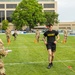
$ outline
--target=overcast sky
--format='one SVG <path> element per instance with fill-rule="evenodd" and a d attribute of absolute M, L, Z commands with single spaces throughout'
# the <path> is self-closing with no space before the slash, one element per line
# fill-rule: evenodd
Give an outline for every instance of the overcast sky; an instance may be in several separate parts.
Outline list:
<path fill-rule="evenodd" d="M 72 22 L 75 21 L 75 0 L 55 0 L 57 1 L 57 5 L 58 9 L 57 7 L 58 11 L 57 9 L 59 16 L 60 23 L 61 22 L 70 22 L 68 21 Z"/>

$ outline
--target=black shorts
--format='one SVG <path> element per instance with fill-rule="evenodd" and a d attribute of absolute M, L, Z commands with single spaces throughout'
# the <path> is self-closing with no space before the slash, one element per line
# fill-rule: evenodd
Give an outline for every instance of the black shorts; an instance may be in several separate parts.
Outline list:
<path fill-rule="evenodd" d="M 47 50 L 51 49 L 52 52 L 56 51 L 56 44 L 52 43 L 48 43 L 47 45 L 46 43 Z"/>

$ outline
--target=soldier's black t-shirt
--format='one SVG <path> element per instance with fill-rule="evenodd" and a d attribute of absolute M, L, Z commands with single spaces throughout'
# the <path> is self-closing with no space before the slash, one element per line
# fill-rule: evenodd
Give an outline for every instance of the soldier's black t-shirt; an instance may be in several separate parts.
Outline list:
<path fill-rule="evenodd" d="M 58 31 L 54 30 L 50 31 L 49 30 L 45 32 L 44 35 L 46 38 L 47 36 L 47 43 L 55 43 L 53 42 L 57 39 L 55 38 L 58 34 Z"/>

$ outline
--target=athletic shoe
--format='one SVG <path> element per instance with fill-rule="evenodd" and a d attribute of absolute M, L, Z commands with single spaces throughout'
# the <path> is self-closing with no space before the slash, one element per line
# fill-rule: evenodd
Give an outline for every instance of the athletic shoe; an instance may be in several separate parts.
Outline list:
<path fill-rule="evenodd" d="M 47 68 L 50 69 L 53 65 L 53 63 L 49 64 Z"/>

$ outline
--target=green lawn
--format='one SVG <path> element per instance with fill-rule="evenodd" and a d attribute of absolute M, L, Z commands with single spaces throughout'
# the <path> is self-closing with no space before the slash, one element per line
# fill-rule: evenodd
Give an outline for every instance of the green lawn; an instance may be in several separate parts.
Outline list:
<path fill-rule="evenodd" d="M 5 62 L 6 75 L 75 75 L 75 36 L 68 36 L 68 40 L 67 43 L 63 44 L 61 42 L 63 38 L 63 36 L 60 36 L 60 39 L 58 43 L 57 44 L 57 50 L 55 56 L 54 62 L 54 66 L 50 69 L 47 69 L 48 61 L 47 59 L 48 55 L 46 48 L 43 42 L 42 40 L 41 42 L 42 36 L 41 34 L 40 41 L 39 43 L 34 43 L 35 37 L 35 35 L 33 34 L 22 34 L 18 35 L 17 39 L 15 42 L 12 35 L 11 38 L 11 42 L 9 46 L 6 41 L 6 36 L 4 34 L 0 34 L 0 38 L 3 40 L 4 44 L 5 47 L 12 50 L 12 52 L 8 54 L 8 56 L 3 58 L 4 64 Z"/>

